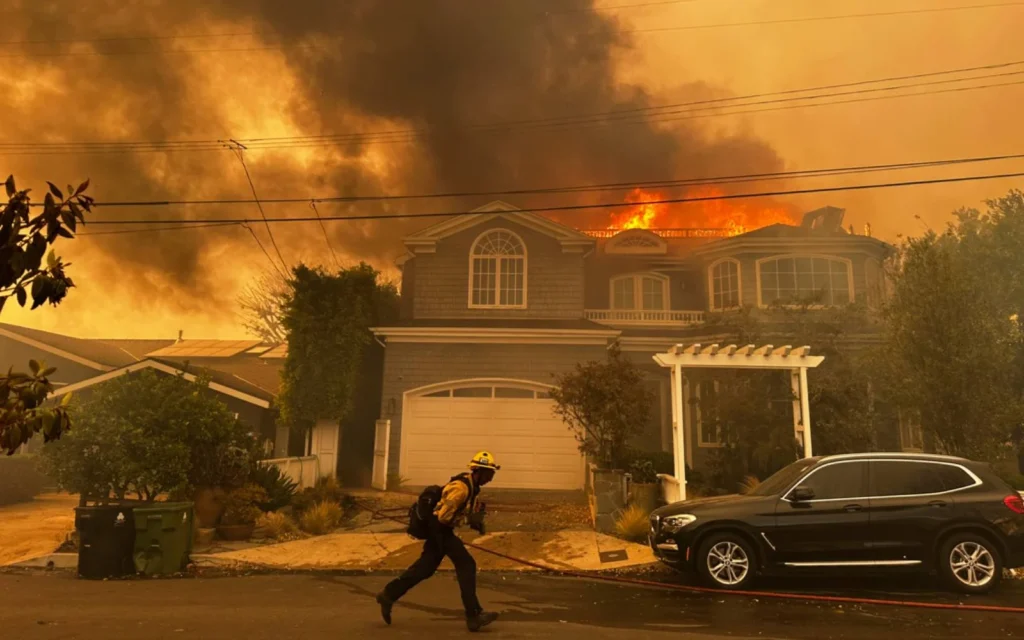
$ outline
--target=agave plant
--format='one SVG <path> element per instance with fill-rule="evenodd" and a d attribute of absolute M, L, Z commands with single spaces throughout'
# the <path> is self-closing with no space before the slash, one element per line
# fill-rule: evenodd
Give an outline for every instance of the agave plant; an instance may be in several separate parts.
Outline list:
<path fill-rule="evenodd" d="M 259 465 L 252 471 L 251 482 L 263 488 L 268 497 L 267 501 L 258 505 L 265 512 L 275 511 L 289 505 L 296 493 L 298 485 L 287 476 L 283 474 L 278 467 L 271 465 Z"/>

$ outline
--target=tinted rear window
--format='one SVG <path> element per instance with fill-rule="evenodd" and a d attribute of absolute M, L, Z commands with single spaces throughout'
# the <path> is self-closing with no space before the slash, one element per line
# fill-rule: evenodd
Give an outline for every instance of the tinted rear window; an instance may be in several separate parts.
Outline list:
<path fill-rule="evenodd" d="M 871 495 L 881 497 L 941 493 L 974 485 L 974 480 L 961 468 L 957 466 L 927 462 L 901 460 L 873 461 L 871 471 Z"/>

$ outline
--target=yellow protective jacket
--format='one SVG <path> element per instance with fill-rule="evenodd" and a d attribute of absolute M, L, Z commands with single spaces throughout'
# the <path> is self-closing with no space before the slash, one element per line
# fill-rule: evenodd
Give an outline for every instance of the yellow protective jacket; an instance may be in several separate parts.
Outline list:
<path fill-rule="evenodd" d="M 458 479 L 458 476 L 449 481 L 443 488 L 441 498 L 434 510 L 434 514 L 441 524 L 454 528 L 464 523 L 466 515 L 476 510 L 476 497 L 480 489 L 474 485 L 471 474 L 465 474 L 468 484 Z"/>

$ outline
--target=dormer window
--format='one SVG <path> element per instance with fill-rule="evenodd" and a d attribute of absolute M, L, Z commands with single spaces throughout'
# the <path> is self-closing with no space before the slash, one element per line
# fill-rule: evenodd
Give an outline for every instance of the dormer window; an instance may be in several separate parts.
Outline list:
<path fill-rule="evenodd" d="M 479 236 L 473 244 L 470 253 L 470 292 L 469 307 L 474 308 L 526 308 L 526 246 L 518 235 L 506 229 L 493 229 Z"/>
<path fill-rule="evenodd" d="M 611 308 L 618 310 L 664 310 L 668 308 L 669 295 L 668 290 L 668 278 L 659 274 L 633 274 L 614 278 L 611 282 Z"/>

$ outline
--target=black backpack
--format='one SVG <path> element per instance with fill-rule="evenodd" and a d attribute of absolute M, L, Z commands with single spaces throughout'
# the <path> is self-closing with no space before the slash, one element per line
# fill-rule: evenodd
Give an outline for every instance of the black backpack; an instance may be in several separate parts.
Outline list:
<path fill-rule="evenodd" d="M 434 510 L 442 497 L 443 487 L 436 485 L 430 485 L 423 490 L 417 500 L 409 509 L 409 524 L 406 532 L 415 539 L 424 540 L 429 538 L 429 523 L 435 519 Z M 464 475 L 453 477 L 452 481 L 459 480 L 466 484 L 472 492 L 472 485 L 469 479 Z"/>

